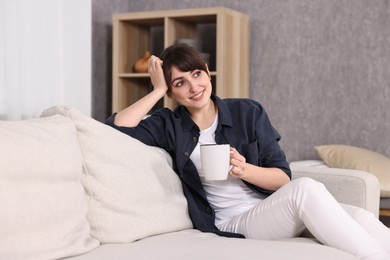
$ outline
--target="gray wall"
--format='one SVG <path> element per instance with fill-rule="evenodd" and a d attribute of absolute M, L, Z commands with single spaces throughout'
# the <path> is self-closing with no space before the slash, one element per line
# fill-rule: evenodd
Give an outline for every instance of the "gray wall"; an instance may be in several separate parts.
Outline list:
<path fill-rule="evenodd" d="M 260 101 L 266 108 L 273 124 L 282 136 L 281 144 L 287 155 L 289 161 L 318 158 L 313 147 L 317 145 L 338 143 L 358 146 L 376 151 L 390 157 L 390 0 L 234 0 L 230 1 L 216 0 L 200 0 L 196 1 L 180 0 L 93 0 L 93 117 L 102 122 L 110 112 L 111 100 L 111 70 L 112 32 L 111 17 L 112 13 L 220 6 L 228 7 L 249 14 L 251 21 L 251 47 L 250 76 L 251 98 Z"/>

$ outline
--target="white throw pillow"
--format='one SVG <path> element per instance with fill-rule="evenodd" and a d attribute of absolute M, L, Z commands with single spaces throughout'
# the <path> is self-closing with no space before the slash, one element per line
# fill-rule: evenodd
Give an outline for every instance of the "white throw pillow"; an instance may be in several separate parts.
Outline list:
<path fill-rule="evenodd" d="M 85 174 L 82 181 L 86 190 L 89 203 L 88 219 L 91 225 L 91 234 L 103 243 L 123 243 L 130 242 L 150 236 L 175 231 L 192 228 L 192 223 L 188 215 L 187 205 L 178 176 L 171 168 L 171 159 L 166 152 L 158 148 L 148 146 L 120 132 L 113 128 L 84 115 L 74 109 L 63 107 L 52 107 L 43 112 L 42 116 L 60 114 L 70 117 L 74 122 L 77 129 L 85 164 L 84 170 Z"/>
<path fill-rule="evenodd" d="M 85 199 L 83 187 L 80 181 L 82 170 L 82 158 L 75 127 L 72 121 L 65 117 L 58 115 L 50 117 L 21 121 L 0 121 L 0 242 L 0 259 L 57 259 L 85 253 L 98 246 L 99 241 L 89 236 L 90 228 L 87 219 L 87 204 Z"/>

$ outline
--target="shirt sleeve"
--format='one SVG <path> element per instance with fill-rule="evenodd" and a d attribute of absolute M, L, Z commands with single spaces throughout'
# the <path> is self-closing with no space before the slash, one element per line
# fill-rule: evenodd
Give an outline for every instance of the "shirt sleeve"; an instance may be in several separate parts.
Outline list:
<path fill-rule="evenodd" d="M 272 125 L 270 120 L 264 108 L 258 103 L 259 109 L 255 117 L 255 125 L 256 137 L 258 142 L 259 162 L 259 166 L 266 167 L 274 167 L 282 169 L 291 179 L 291 173 L 285 154 L 281 148 L 279 144 L 281 137 L 279 133 L 275 129 Z"/>
<path fill-rule="evenodd" d="M 105 122 L 108 126 L 109 125 L 123 133 L 124 133 L 148 145 L 157 146 L 169 150 L 169 144 L 168 140 L 174 137 L 172 133 L 173 131 L 173 127 L 168 118 L 171 116 L 168 109 L 160 109 L 155 112 L 151 115 L 144 119 L 135 127 L 129 127 L 119 126 L 114 123 L 115 119 L 116 113 L 112 114 Z"/>
<path fill-rule="evenodd" d="M 278 132 L 274 129 L 266 112 L 260 104 L 256 102 L 257 109 L 255 111 L 254 116 L 255 132 L 257 143 L 257 156 L 258 154 L 257 162 L 258 166 L 272 168 L 280 168 L 291 180 L 291 171 L 285 155 L 278 142 L 281 138 Z M 249 186 L 253 189 L 261 192 L 267 194 L 274 193 L 271 191 L 265 190 L 252 184 L 248 183 Z"/>

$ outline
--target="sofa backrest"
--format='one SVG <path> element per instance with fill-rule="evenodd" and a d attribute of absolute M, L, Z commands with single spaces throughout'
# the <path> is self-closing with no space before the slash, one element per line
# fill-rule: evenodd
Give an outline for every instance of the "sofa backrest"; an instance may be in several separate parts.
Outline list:
<path fill-rule="evenodd" d="M 86 191 L 86 197 L 88 204 L 88 219 L 91 226 L 91 235 L 96 238 L 102 243 L 123 243 L 130 242 L 153 235 L 192 228 L 192 223 L 188 215 L 187 205 L 179 178 L 171 167 L 171 158 L 164 150 L 146 145 L 133 138 L 126 135 L 111 127 L 86 116 L 74 109 L 60 106 L 50 108 L 43 112 L 41 116 L 48 116 L 58 114 L 70 118 L 75 125 L 83 157 L 83 173 L 81 181 Z"/>
<path fill-rule="evenodd" d="M 44 111 L 41 118 L 21 121 L 0 121 L 0 244 L 0 259 L 53 259 L 64 258 L 88 252 L 102 243 L 126 243 L 154 235 L 192 228 L 192 223 L 188 215 L 187 205 L 179 179 L 171 167 L 171 158 L 166 152 L 158 148 L 148 146 L 128 136 L 73 109 L 66 107 L 53 107 Z"/>

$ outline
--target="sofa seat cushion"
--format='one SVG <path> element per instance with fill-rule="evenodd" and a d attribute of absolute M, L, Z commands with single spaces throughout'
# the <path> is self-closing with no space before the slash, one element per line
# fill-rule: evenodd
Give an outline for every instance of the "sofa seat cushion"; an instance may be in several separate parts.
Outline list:
<path fill-rule="evenodd" d="M 188 260 L 211 259 L 235 260 L 242 259 L 267 259 L 282 260 L 289 259 L 312 260 L 339 260 L 358 259 L 358 258 L 339 250 L 319 244 L 313 240 L 308 238 L 298 238 L 288 239 L 281 241 L 269 241 L 245 239 L 220 237 L 214 234 L 208 233 L 202 233 L 196 230 L 186 230 L 178 232 L 155 236 L 143 239 L 139 241 L 127 244 L 110 244 L 102 245 L 98 248 L 87 254 L 69 259 L 70 260 L 103 260 L 107 259 L 126 260 L 130 259 L 145 260 L 155 259 L 164 260 L 180 260 L 184 259 Z"/>
<path fill-rule="evenodd" d="M 171 158 L 164 150 L 146 145 L 122 133 L 111 127 L 86 116 L 74 109 L 66 107 L 52 107 L 43 112 L 42 116 L 48 116 L 58 114 L 64 115 L 72 120 L 76 126 L 84 162 L 82 181 L 86 191 L 87 200 L 89 204 L 88 217 L 91 227 L 91 234 L 102 243 L 126 243 L 154 235 L 192 228 L 192 223 L 188 215 L 187 205 L 179 178 L 171 167 Z"/>
<path fill-rule="evenodd" d="M 90 227 L 86 217 L 87 213 L 87 205 L 80 180 L 82 173 L 82 157 L 75 127 L 72 121 L 65 117 L 58 115 L 52 117 L 20 121 L 0 121 L 0 247 L 0 259 L 57 259 L 84 253 L 98 246 L 98 241 L 90 237 Z"/>

